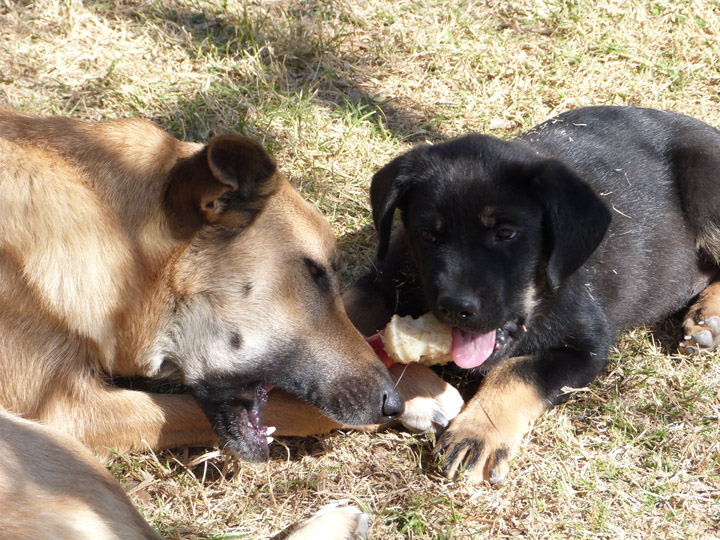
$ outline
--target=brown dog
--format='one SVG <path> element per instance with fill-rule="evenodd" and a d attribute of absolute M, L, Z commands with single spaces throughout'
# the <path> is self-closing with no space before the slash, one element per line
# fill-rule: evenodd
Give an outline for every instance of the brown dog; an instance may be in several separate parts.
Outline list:
<path fill-rule="evenodd" d="M 237 457 L 257 461 L 268 457 L 268 424 L 280 434 L 301 435 L 326 431 L 339 423 L 349 425 L 381 424 L 402 414 L 404 404 L 389 374 L 345 315 L 339 293 L 338 256 L 330 228 L 277 171 L 274 162 L 256 142 L 239 136 L 217 136 L 206 145 L 181 142 L 148 122 L 130 120 L 94 123 L 64 118 L 40 118 L 0 109 L 0 407 L 74 437 L 96 451 L 159 448 L 218 441 Z M 0 463 L 1 530 L 30 530 L 30 520 L 64 532 L 67 538 L 148 538 L 155 534 L 132 513 L 132 507 L 88 453 L 65 436 L 4 413 L 0 417 L 3 459 Z M 111 386 L 109 377 L 173 378 L 189 387 L 192 394 L 154 394 Z M 68 498 L 64 488 L 87 483 L 80 476 L 91 479 L 83 496 Z M 35 495 L 23 499 L 14 495 L 24 482 L 32 482 Z M 303 402 L 275 390 L 268 403 L 268 390 L 274 386 L 302 397 Z M 129 523 L 138 523 L 133 535 Z"/>

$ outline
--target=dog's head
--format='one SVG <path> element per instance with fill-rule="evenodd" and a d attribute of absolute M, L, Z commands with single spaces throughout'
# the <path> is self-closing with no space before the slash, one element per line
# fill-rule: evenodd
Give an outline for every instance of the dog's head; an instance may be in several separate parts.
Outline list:
<path fill-rule="evenodd" d="M 566 279 L 582 266 L 602 240 L 610 221 L 609 211 L 592 189 L 569 168 L 558 160 L 541 157 L 522 143 L 478 135 L 472 135 L 432 146 L 420 146 L 393 160 L 375 174 L 371 188 L 371 199 L 375 224 L 379 234 L 378 258 L 387 253 L 395 209 L 400 208 L 410 256 L 419 276 L 427 304 L 439 320 L 453 326 L 453 356 L 460 367 L 490 367 L 512 353 L 513 345 L 531 318 L 541 294 L 554 294 Z"/>
<path fill-rule="evenodd" d="M 201 150 L 178 162 L 171 174 L 165 197 L 165 207 L 174 236 L 188 240 L 168 269 L 174 303 L 164 368 L 177 372 L 197 396 L 225 447 L 249 461 L 267 458 L 266 433 L 261 412 L 270 386 L 278 386 L 310 402 L 340 423 L 358 425 L 384 422 L 401 413 L 404 405 L 385 368 L 346 316 L 341 299 L 338 273 L 339 257 L 331 230 L 318 212 L 302 198 L 276 170 L 275 164 L 258 142 L 238 136 L 215 137 Z"/>

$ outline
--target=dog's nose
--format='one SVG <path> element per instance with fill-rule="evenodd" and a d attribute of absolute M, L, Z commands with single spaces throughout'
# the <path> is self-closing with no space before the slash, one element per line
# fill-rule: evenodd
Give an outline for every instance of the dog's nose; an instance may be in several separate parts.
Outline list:
<path fill-rule="evenodd" d="M 382 410 L 382 414 L 389 420 L 396 418 L 404 412 L 405 406 L 403 398 L 397 390 L 394 389 L 383 393 Z"/>
<path fill-rule="evenodd" d="M 443 295 L 437 299 L 437 308 L 440 320 L 452 326 L 462 325 L 462 323 L 470 321 L 478 312 L 478 306 L 473 300 L 463 297 L 447 295 Z"/>

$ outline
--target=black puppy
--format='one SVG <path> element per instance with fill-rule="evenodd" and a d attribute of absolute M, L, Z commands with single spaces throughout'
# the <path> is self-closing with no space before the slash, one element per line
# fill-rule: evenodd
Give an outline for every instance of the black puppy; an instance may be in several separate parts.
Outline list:
<path fill-rule="evenodd" d="M 379 235 L 378 261 L 348 292 L 348 313 L 366 335 L 383 328 L 393 313 L 418 316 L 431 310 L 438 319 L 454 327 L 453 356 L 458 366 L 488 371 L 481 388 L 440 439 L 437 450 L 444 451 L 446 473 L 452 477 L 461 466 L 471 482 L 502 480 L 515 446 L 534 420 L 574 389 L 590 383 L 606 366 L 609 349 L 624 328 L 658 321 L 682 308 L 715 279 L 720 259 L 720 132 L 701 122 L 679 114 L 627 107 L 596 107 L 574 110 L 554 118 L 511 141 L 473 134 L 433 146 L 420 146 L 390 162 L 374 176 L 371 189 L 373 216 Z M 720 287 L 709 286 L 686 323 L 687 349 L 714 347 L 718 340 L 718 323 Z M 390 240 L 394 211 L 400 208 L 402 224 Z"/>

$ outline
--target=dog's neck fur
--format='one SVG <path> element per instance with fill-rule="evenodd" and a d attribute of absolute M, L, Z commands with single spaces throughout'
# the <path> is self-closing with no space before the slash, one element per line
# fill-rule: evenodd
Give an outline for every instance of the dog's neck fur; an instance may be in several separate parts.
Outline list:
<path fill-rule="evenodd" d="M 5 173 L 0 176 L 0 298 L 6 299 L 7 309 L 21 313 L 43 314 L 46 324 L 61 326 L 92 350 L 107 372 L 125 375 L 152 375 L 159 368 L 158 355 L 162 347 L 157 338 L 172 307 L 172 300 L 164 272 L 186 247 L 188 242 L 173 239 L 160 202 L 167 174 L 178 159 L 197 150 L 200 145 L 179 142 L 152 124 L 130 120 L 105 124 L 99 123 L 88 124 L 64 118 L 44 119 L 41 126 L 36 118 L 0 111 L 0 153 Z M 136 141 L 138 130 L 142 130 L 144 144 L 152 149 L 142 153 L 126 145 L 123 133 L 133 132 Z M 152 162 L 138 159 L 138 155 L 152 156 Z M 48 162 L 48 167 L 36 167 L 37 162 Z M 117 179 L 110 185 L 110 174 Z M 37 299 L 30 306 L 27 298 Z M 139 363 L 144 373 L 137 373 Z"/>

